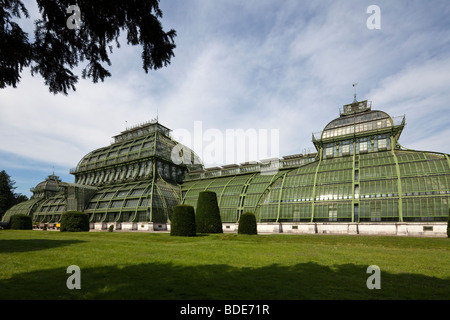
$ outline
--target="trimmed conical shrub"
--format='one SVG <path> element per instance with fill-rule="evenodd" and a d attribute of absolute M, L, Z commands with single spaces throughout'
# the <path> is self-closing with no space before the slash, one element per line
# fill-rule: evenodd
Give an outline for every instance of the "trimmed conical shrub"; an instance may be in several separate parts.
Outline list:
<path fill-rule="evenodd" d="M 447 229 L 447 235 L 450 239 L 450 208 L 449 210 L 448 224 Z"/>
<path fill-rule="evenodd" d="M 198 233 L 223 233 L 222 224 L 216 193 L 211 191 L 204 191 L 199 193 L 196 211 L 196 224 Z"/>
<path fill-rule="evenodd" d="M 32 220 L 30 216 L 23 214 L 15 214 L 17 215 L 12 215 L 10 219 L 10 229 L 17 230 L 32 230 Z"/>
<path fill-rule="evenodd" d="M 173 209 L 171 228 L 170 235 L 173 236 L 196 236 L 196 228 L 194 208 L 188 205 L 176 205 Z"/>
<path fill-rule="evenodd" d="M 257 234 L 257 226 L 256 219 L 255 215 L 251 212 L 246 212 L 242 214 L 241 215 L 239 221 L 238 230 L 238 234 L 242 234 L 255 235 Z"/>
<path fill-rule="evenodd" d="M 70 211 L 62 214 L 60 224 L 61 222 L 61 226 L 60 231 L 63 232 L 78 232 L 89 231 L 89 217 L 87 213 L 80 212 L 76 211 Z"/>

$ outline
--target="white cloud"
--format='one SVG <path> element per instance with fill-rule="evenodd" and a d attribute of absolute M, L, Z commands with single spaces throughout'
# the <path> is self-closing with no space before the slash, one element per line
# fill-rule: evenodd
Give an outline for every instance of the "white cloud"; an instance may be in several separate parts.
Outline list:
<path fill-rule="evenodd" d="M 450 120 L 449 111 L 450 92 L 447 90 L 450 86 L 450 76 L 446 70 L 450 70 L 450 59 L 446 57 L 431 59 L 421 64 L 409 65 L 402 70 L 379 81 L 379 86 L 370 91 L 369 96 L 376 97 L 379 108 L 388 108 L 394 112 L 391 116 L 398 115 L 405 115 L 407 122 L 401 140 L 402 145 L 408 148 L 419 150 L 449 152 L 448 144 L 444 142 L 448 139 L 448 129 Z"/>

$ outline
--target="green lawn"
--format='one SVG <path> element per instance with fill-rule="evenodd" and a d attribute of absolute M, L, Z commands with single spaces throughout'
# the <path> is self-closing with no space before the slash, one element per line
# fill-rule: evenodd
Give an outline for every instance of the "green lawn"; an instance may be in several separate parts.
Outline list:
<path fill-rule="evenodd" d="M 0 299 L 166 299 L 261 300 L 341 299 L 450 299 L 450 238 L 425 238 L 373 236 L 292 235 L 265 235 L 249 236 L 232 234 L 204 235 L 193 238 L 173 237 L 166 233 L 108 232 L 64 233 L 53 231 L 25 231 L 1 230 L 0 235 Z M 81 271 L 81 290 L 69 290 L 65 283 L 70 275 L 66 272 L 69 265 L 78 265 Z M 369 276 L 366 269 L 371 265 L 377 265 L 381 271 L 381 289 L 368 290 L 366 283 Z"/>

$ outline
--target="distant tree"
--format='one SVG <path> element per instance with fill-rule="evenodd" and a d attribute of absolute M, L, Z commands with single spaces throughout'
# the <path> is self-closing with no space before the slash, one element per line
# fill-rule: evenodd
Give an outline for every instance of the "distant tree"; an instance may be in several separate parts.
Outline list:
<path fill-rule="evenodd" d="M 14 192 L 15 188 L 15 181 L 11 180 L 11 178 L 3 169 L 0 173 L 0 221 L 6 211 L 16 204 L 28 200 L 27 196 L 15 193 Z"/>
<path fill-rule="evenodd" d="M 165 32 L 159 20 L 162 16 L 162 12 L 159 8 L 159 0 L 36 0 L 41 17 L 35 21 L 34 42 L 30 42 L 28 34 L 24 32 L 17 22 L 24 16 L 29 19 L 28 10 L 21 0 L 0 0 L 0 89 L 10 86 L 16 87 L 20 80 L 20 75 L 24 67 L 31 67 L 32 75 L 40 73 L 52 94 L 63 93 L 67 95 L 69 89 L 76 90 L 75 85 L 78 81 L 78 77 L 72 71 L 80 62 L 87 61 L 87 65 L 82 71 L 82 79 L 91 78 L 94 84 L 112 75 L 102 64 L 112 65 L 107 52 L 112 53 L 113 41 L 120 47 L 118 40 L 121 31 L 126 30 L 127 45 L 142 45 L 142 66 L 146 73 L 151 69 L 156 70 L 168 65 L 174 54 L 176 30 Z"/>
<path fill-rule="evenodd" d="M 19 194 L 15 194 L 16 199 L 15 204 L 16 204 L 29 200 L 27 196 L 25 195 Z"/>
<path fill-rule="evenodd" d="M 10 176 L 4 170 L 0 172 L 0 220 L 9 208 L 16 204 L 16 196 L 14 192 L 15 188 L 14 186 L 15 182 L 11 180 Z"/>

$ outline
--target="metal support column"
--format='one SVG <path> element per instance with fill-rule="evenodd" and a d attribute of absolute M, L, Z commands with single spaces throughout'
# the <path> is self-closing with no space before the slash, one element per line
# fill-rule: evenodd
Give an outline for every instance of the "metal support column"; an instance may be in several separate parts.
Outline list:
<path fill-rule="evenodd" d="M 402 189 L 401 180 L 400 169 L 397 157 L 395 153 L 395 141 L 393 136 L 391 136 L 391 152 L 393 156 L 395 163 L 397 176 L 398 194 L 398 204 L 399 222 L 403 222 L 403 214 L 402 197 Z"/>

